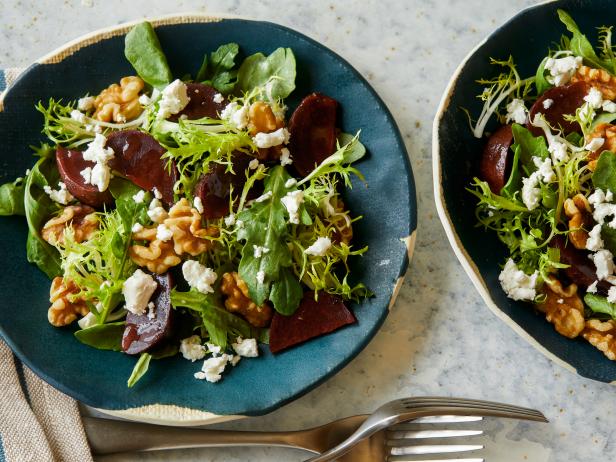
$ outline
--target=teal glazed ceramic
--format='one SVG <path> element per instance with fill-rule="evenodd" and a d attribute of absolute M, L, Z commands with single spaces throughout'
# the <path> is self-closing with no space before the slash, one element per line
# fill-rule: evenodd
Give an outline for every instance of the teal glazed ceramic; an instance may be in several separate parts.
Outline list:
<path fill-rule="evenodd" d="M 604 382 L 616 382 L 616 362 L 609 360 L 598 350 L 583 339 L 571 340 L 558 334 L 544 316 L 535 312 L 530 304 L 514 301 L 506 297 L 498 281 L 500 266 L 506 256 L 506 248 L 498 240 L 495 234 L 476 227 L 474 197 L 464 189 L 477 174 L 480 155 L 484 141 L 473 138 L 466 115 L 460 108 L 468 108 L 471 114 L 478 114 L 482 108 L 476 96 L 482 89 L 475 81 L 480 78 L 494 75 L 495 69 L 489 65 L 489 58 L 506 59 L 510 54 L 514 59 L 522 76 L 534 75 L 538 65 L 552 43 L 557 42 L 566 30 L 558 19 L 556 10 L 561 8 L 570 13 L 591 42 L 596 43 L 597 26 L 616 24 L 616 2 L 605 0 L 582 1 L 578 0 L 563 0 L 546 3 L 524 10 L 493 33 L 466 58 L 455 73 L 444 95 L 434 123 L 433 142 L 434 182 L 435 194 L 440 217 L 457 256 L 488 306 L 517 332 L 550 358 L 585 377 Z M 494 123 L 487 130 L 494 129 Z"/>
<path fill-rule="evenodd" d="M 132 389 L 125 384 L 137 359 L 122 354 L 92 349 L 74 340 L 72 328 L 53 328 L 47 320 L 50 281 L 25 259 L 26 223 L 22 217 L 0 218 L 0 250 L 4 264 L 0 282 L 0 333 L 19 358 L 45 380 L 67 394 L 93 407 L 119 411 L 125 417 L 169 423 L 202 423 L 223 416 L 265 414 L 304 394 L 336 373 L 364 348 L 382 324 L 400 286 L 410 259 L 416 226 L 416 201 L 413 177 L 406 150 L 395 122 L 383 102 L 363 77 L 344 60 L 320 44 L 288 28 L 270 23 L 231 18 L 221 19 L 202 16 L 177 16 L 152 21 L 175 77 L 197 72 L 205 53 L 226 42 L 237 42 L 245 56 L 260 51 L 268 54 L 278 47 L 292 47 L 297 60 L 297 87 L 289 101 L 291 111 L 305 95 L 318 90 L 341 102 L 340 126 L 346 132 L 354 133 L 361 128 L 361 139 L 370 153 L 358 166 L 365 175 L 367 186 L 357 180 L 344 199 L 354 213 L 365 217 L 355 225 L 355 243 L 370 246 L 368 254 L 352 262 L 354 278 L 365 282 L 374 293 L 374 297 L 352 308 L 358 320 L 356 324 L 274 356 L 262 346 L 259 359 L 243 361 L 227 373 L 221 382 L 213 384 L 192 378 L 201 365 L 178 357 L 153 362 L 147 375 Z M 41 142 L 42 118 L 33 105 L 51 97 L 67 99 L 98 91 L 134 71 L 123 56 L 124 35 L 131 25 L 124 25 L 84 37 L 47 56 L 23 72 L 4 95 L 0 117 L 0 129 L 3 139 L 1 181 L 5 182 L 21 175 L 34 162 L 28 146 Z"/>

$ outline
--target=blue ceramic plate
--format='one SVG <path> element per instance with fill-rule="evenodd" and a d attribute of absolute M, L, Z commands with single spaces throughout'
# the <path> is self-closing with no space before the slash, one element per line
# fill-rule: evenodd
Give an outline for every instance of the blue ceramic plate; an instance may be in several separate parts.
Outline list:
<path fill-rule="evenodd" d="M 476 226 L 474 197 L 465 191 L 477 168 L 484 141 L 473 138 L 466 116 L 460 108 L 468 108 L 472 114 L 479 114 L 481 102 L 475 97 L 482 89 L 474 82 L 479 78 L 494 75 L 494 67 L 489 65 L 489 57 L 504 59 L 512 55 L 522 76 L 534 75 L 539 63 L 552 43 L 558 42 L 565 29 L 558 19 L 556 10 L 561 8 L 569 12 L 591 41 L 595 42 L 597 26 L 616 24 L 616 3 L 609 0 L 582 1 L 578 0 L 562 0 L 543 4 L 524 10 L 498 29 L 476 48 L 461 64 L 451 79 L 434 122 L 433 134 L 434 187 L 438 211 L 452 246 L 464 268 L 490 309 L 518 333 L 550 358 L 585 377 L 605 382 L 616 382 L 616 362 L 610 361 L 598 350 L 583 340 L 570 340 L 558 334 L 544 316 L 536 313 L 529 304 L 508 299 L 498 282 L 499 264 L 506 258 L 506 248 L 498 240 L 494 233 L 486 232 Z"/>
<path fill-rule="evenodd" d="M 342 104 L 341 127 L 348 133 L 362 129 L 361 138 L 370 155 L 358 165 L 367 179 L 368 187 L 358 182 L 345 198 L 353 213 L 365 216 L 355 227 L 355 243 L 369 244 L 370 250 L 363 258 L 353 261 L 353 277 L 364 282 L 376 293 L 374 297 L 353 308 L 358 320 L 357 324 L 309 342 L 273 357 L 267 348 L 261 349 L 261 358 L 242 362 L 215 385 L 192 378 L 199 365 L 178 357 L 154 362 L 146 376 L 131 390 L 125 386 L 136 358 L 87 347 L 74 340 L 71 329 L 57 329 L 47 324 L 47 313 L 50 282 L 38 269 L 28 264 L 25 257 L 26 222 L 19 217 L 0 218 L 0 253 L 3 257 L 4 266 L 0 280 L 0 333 L 21 360 L 52 385 L 88 405 L 108 410 L 120 410 L 123 416 L 172 423 L 201 423 L 220 416 L 265 414 L 302 395 L 336 373 L 364 348 L 382 324 L 394 299 L 408 265 L 416 227 L 416 207 L 413 177 L 405 148 L 396 124 L 382 101 L 366 81 L 344 60 L 318 43 L 290 29 L 270 23 L 231 18 L 219 19 L 202 16 L 177 16 L 152 21 L 175 75 L 180 76 L 197 70 L 205 53 L 226 42 L 237 42 L 246 56 L 259 51 L 268 54 L 278 47 L 292 47 L 297 59 L 297 87 L 289 101 L 291 109 L 308 93 L 318 90 L 335 98 Z M 124 37 L 130 24 L 95 33 L 71 43 L 28 68 L 10 87 L 3 100 L 3 109 L 0 115 L 2 182 L 20 175 L 34 162 L 28 146 L 42 141 L 41 129 L 42 118 L 34 109 L 35 104 L 50 97 L 70 99 L 105 87 L 134 72 L 123 53 Z"/>

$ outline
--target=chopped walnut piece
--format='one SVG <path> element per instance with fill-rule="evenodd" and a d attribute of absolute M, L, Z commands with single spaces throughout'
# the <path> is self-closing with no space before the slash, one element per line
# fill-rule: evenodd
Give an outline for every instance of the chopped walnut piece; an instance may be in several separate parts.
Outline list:
<path fill-rule="evenodd" d="M 262 101 L 258 101 L 251 104 L 249 111 L 249 123 L 248 127 L 250 135 L 254 136 L 258 133 L 271 133 L 281 128 L 285 127 L 285 122 L 282 118 L 277 118 L 272 110 L 270 105 Z M 259 148 L 256 157 L 260 160 L 276 160 L 280 158 L 283 145 L 266 148 Z"/>
<path fill-rule="evenodd" d="M 568 225 L 570 232 L 568 236 L 575 248 L 580 249 L 585 249 L 588 237 L 588 233 L 584 228 L 591 227 L 593 222 L 592 217 L 592 210 L 588 201 L 585 196 L 581 194 L 578 194 L 571 198 L 566 199 L 564 203 L 564 209 L 565 213 L 569 219 Z"/>
<path fill-rule="evenodd" d="M 101 121 L 108 122 L 124 123 L 139 116 L 142 111 L 142 107 L 139 101 L 139 93 L 144 87 L 144 82 L 139 77 L 133 76 L 122 77 L 119 84 L 113 84 L 106 88 L 95 98 L 94 105 L 96 109 L 93 115 L 93 117 Z"/>
<path fill-rule="evenodd" d="M 604 143 L 599 148 L 592 152 L 590 152 L 587 158 L 589 169 L 594 172 L 598 159 L 603 151 L 607 150 L 612 152 L 616 152 L 616 125 L 608 123 L 602 123 L 597 125 L 593 131 L 587 136 L 585 141 L 588 143 L 593 139 L 600 138 L 604 138 Z"/>
<path fill-rule="evenodd" d="M 584 320 L 584 306 L 577 292 L 577 285 L 573 284 L 564 289 L 559 281 L 553 277 L 549 277 L 542 289 L 546 297 L 545 301 L 537 305 L 538 309 L 546 314 L 546 319 L 550 322 L 554 324 L 555 328 L 560 334 L 569 338 L 575 338 L 583 331 L 585 323 Z"/>
<path fill-rule="evenodd" d="M 221 288 L 222 293 L 226 295 L 225 306 L 228 311 L 242 315 L 250 324 L 256 327 L 264 327 L 269 325 L 274 312 L 267 302 L 259 306 L 250 299 L 248 288 L 245 282 L 239 276 L 237 272 L 223 273 Z"/>
<path fill-rule="evenodd" d="M 582 336 L 591 344 L 601 351 L 611 360 L 616 360 L 616 321 L 612 320 L 603 321 L 595 319 L 589 319 L 586 323 Z"/>
<path fill-rule="evenodd" d="M 572 77 L 571 82 L 577 82 L 581 81 L 585 82 L 601 91 L 604 100 L 614 100 L 616 97 L 616 77 L 612 76 L 608 71 L 601 69 L 597 69 L 582 65 Z"/>
<path fill-rule="evenodd" d="M 74 240 L 78 243 L 90 239 L 99 228 L 99 221 L 93 208 L 85 205 L 76 205 L 72 206 L 68 206 L 63 209 L 61 214 L 49 220 L 43 227 L 41 231 L 41 236 L 44 240 L 53 245 L 64 242 L 64 231 L 68 228 L 72 228 L 74 235 Z"/>
<path fill-rule="evenodd" d="M 217 227 L 211 226 L 203 229 L 201 214 L 195 209 L 191 207 L 187 199 L 183 198 L 169 210 L 168 218 L 162 222 L 173 232 L 173 243 L 175 252 L 179 255 L 186 253 L 195 256 L 211 249 L 215 242 L 209 238 L 217 237 L 219 232 Z"/>
<path fill-rule="evenodd" d="M 78 288 L 73 281 L 66 281 L 61 277 L 55 277 L 52 282 L 50 290 L 50 301 L 52 304 L 48 311 L 48 319 L 51 324 L 57 327 L 65 326 L 70 324 L 77 318 L 77 314 L 84 316 L 89 313 L 86 303 L 83 299 L 73 297 L 80 292 Z"/>
<path fill-rule="evenodd" d="M 181 258 L 175 253 L 172 241 L 162 241 L 156 238 L 157 228 L 147 228 L 132 234 L 133 240 L 144 241 L 148 241 L 148 245 L 134 244 L 129 249 L 129 256 L 136 264 L 142 267 L 145 266 L 150 271 L 159 274 L 165 273 L 168 269 L 181 263 Z"/>

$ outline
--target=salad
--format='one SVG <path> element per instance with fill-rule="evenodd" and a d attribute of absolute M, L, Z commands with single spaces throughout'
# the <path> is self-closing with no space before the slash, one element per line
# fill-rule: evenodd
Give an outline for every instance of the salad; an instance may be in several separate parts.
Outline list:
<path fill-rule="evenodd" d="M 479 98 L 485 103 L 479 117 L 471 122 L 472 133 L 479 138 L 487 135 L 479 166 L 479 173 L 468 189 L 477 199 L 476 215 L 480 226 L 495 233 L 508 250 L 499 278 L 502 288 L 511 299 L 529 301 L 560 334 L 572 339 L 583 338 L 612 360 L 616 360 L 616 276 L 614 272 L 614 256 L 616 252 L 616 59 L 611 27 L 599 27 L 598 44 L 595 48 L 566 12 L 558 9 L 558 16 L 568 31 L 547 53 L 538 65 L 535 76 L 521 77 L 512 58 L 502 61 L 492 60 L 502 71 L 497 77 L 478 81 L 485 87 Z M 486 125 L 493 116 L 500 124 L 492 133 L 486 134 Z"/>
<path fill-rule="evenodd" d="M 51 279 L 49 321 L 55 327 L 73 326 L 76 340 L 91 347 L 122 352 L 137 358 L 127 386 L 132 386 L 145 374 L 152 360 L 180 354 L 189 361 L 203 361 L 193 376 L 215 383 L 242 358 L 259 356 L 259 344 L 268 344 L 272 354 L 357 321 L 345 304 L 372 295 L 361 282 L 352 283 L 348 259 L 368 250 L 352 246 L 354 217 L 346 207 L 340 191 L 351 186 L 351 176 L 364 177 L 352 164 L 366 155 L 358 133 L 352 136 L 337 129 L 338 101 L 321 93 L 306 94 L 289 118 L 284 100 L 295 90 L 296 62 L 291 48 L 278 48 L 268 56 L 259 53 L 243 58 L 238 44 L 227 43 L 207 54 L 195 75 L 174 78 L 153 27 L 147 21 L 134 27 L 125 37 L 125 55 L 136 73 L 73 101 L 51 99 L 36 105 L 42 116 L 45 141 L 33 150 L 37 161 L 22 177 L 0 187 L 0 215 L 24 215 L 28 223 L 27 258 Z"/>

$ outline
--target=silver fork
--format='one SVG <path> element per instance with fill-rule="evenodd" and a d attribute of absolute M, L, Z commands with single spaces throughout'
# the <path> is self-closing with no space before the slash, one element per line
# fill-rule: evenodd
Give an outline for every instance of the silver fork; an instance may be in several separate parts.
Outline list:
<path fill-rule="evenodd" d="M 509 418 L 548 422 L 544 415 L 538 411 L 522 407 L 492 402 L 454 398 L 419 397 L 394 400 L 380 407 L 367 418 L 352 435 L 338 445 L 316 457 L 310 459 L 306 462 L 325 462 L 339 459 L 363 441 L 380 440 L 380 448 L 375 447 L 373 461 L 384 460 L 405 460 L 397 457 L 415 454 L 427 454 L 449 452 L 461 452 L 482 449 L 473 445 L 456 445 L 449 448 L 419 445 L 413 440 L 418 437 L 416 433 L 410 437 L 387 438 L 382 431 L 400 423 L 428 416 L 440 416 L 444 415 L 494 417 Z"/>

